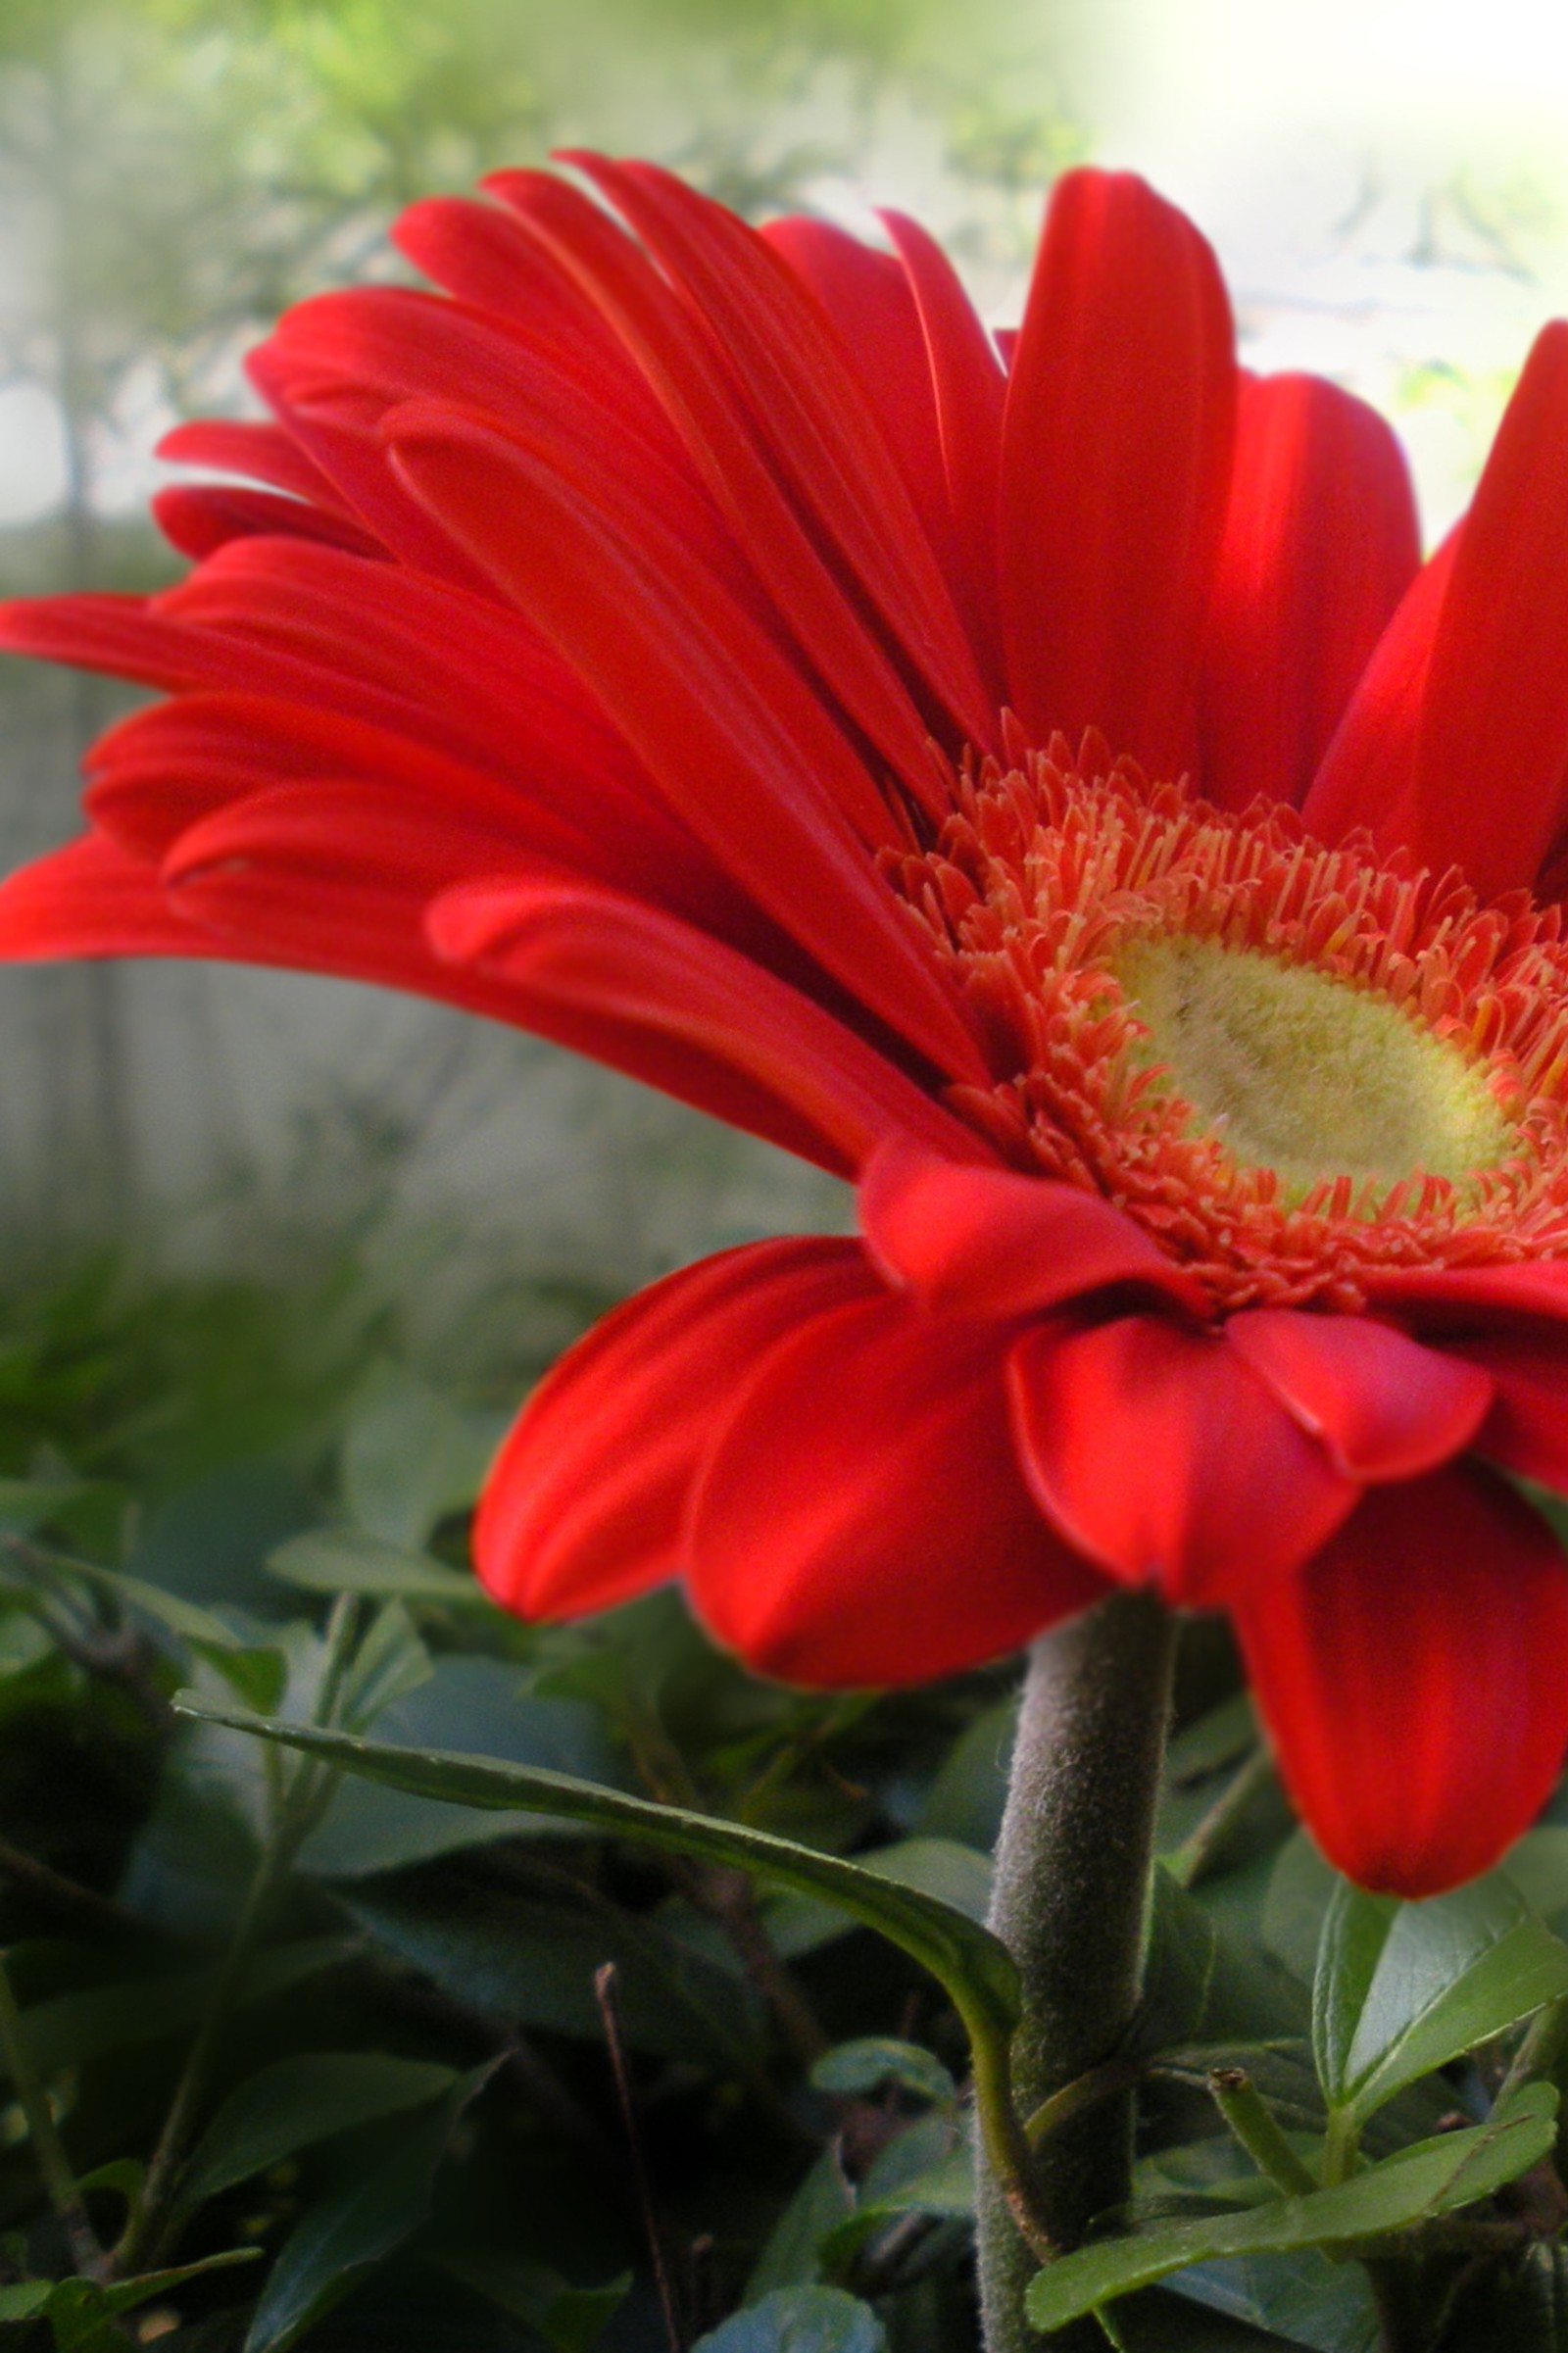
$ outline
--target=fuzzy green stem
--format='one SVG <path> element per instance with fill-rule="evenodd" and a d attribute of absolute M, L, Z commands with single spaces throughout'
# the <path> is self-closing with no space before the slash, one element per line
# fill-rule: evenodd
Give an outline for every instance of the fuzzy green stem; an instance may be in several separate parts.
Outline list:
<path fill-rule="evenodd" d="M 1038 1642 L 1031 1655 L 998 1856 L 991 1924 L 1018 1962 L 1025 2006 L 1011 2055 L 1013 2095 L 1025 2115 L 1112 2058 L 1128 2032 L 1140 1995 L 1157 1788 L 1167 1727 L 1174 1632 L 1172 1620 L 1148 1593 L 1119 1594 Z M 1094 2216 L 1128 2197 L 1132 2148 L 1132 2093 L 1100 2098 L 1050 2134 L 1029 2157 L 1028 2203 L 1038 2224 L 1057 2251 L 1079 2243 Z M 981 2152 L 979 2253 L 986 2353 L 1024 2353 L 1044 2342 L 1026 2324 L 1022 2295 L 1038 2260 L 1019 2231 L 993 2165 Z M 1104 2347 L 1098 2325 L 1088 2322 L 1051 2339 L 1061 2353 Z"/>

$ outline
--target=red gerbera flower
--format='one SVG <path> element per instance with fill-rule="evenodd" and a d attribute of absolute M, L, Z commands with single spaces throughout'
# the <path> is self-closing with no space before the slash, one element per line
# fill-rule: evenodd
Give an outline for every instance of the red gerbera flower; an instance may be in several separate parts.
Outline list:
<path fill-rule="evenodd" d="M 171 689 L 91 755 L 90 836 L 11 882 L 2 907 L 9 955 L 180 953 L 305 965 L 415 989 L 544 1032 L 860 1182 L 862 1241 L 775 1241 L 689 1267 L 620 1308 L 566 1357 L 532 1398 L 495 1466 L 477 1527 L 480 1571 L 500 1599 L 534 1616 L 589 1610 L 678 1574 L 714 1634 L 765 1672 L 819 1685 L 918 1680 L 1004 1652 L 1123 1581 L 1233 1615 L 1289 1786 L 1333 1859 L 1373 1886 L 1431 1891 L 1488 1865 L 1545 1797 L 1568 1739 L 1568 1569 L 1546 1524 L 1500 1471 L 1568 1489 L 1568 967 L 1555 860 L 1568 814 L 1568 326 L 1537 343 L 1467 520 L 1422 570 L 1406 469 L 1384 423 L 1324 381 L 1240 375 L 1222 282 L 1199 233 L 1135 178 L 1074 172 L 1055 191 L 1022 331 L 1002 355 L 924 233 L 892 217 L 890 255 L 804 220 L 756 232 L 659 170 L 579 159 L 610 211 L 550 174 L 502 173 L 485 201 L 416 206 L 400 242 L 447 295 L 373 287 L 294 310 L 252 365 L 277 422 L 181 427 L 168 453 L 270 485 L 172 489 L 159 513 L 195 570 L 155 598 L 81 597 L 12 610 L 5 642 Z"/>

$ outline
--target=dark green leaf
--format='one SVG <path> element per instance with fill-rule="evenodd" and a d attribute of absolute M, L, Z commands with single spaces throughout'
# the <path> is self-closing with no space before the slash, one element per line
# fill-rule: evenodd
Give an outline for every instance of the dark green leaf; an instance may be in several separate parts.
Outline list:
<path fill-rule="evenodd" d="M 699 2340 L 692 2353 L 885 2353 L 886 2334 L 871 2307 L 836 2289 L 814 2285 L 781 2288 L 745 2309 Z"/>
<path fill-rule="evenodd" d="M 501 2063 L 497 2060 L 460 2080 L 433 2113 L 418 2122 L 383 2164 L 344 2184 L 302 2218 L 280 2250 L 257 2307 L 245 2342 L 245 2353 L 281 2353 L 416 2230 L 427 2214 L 433 2179 L 457 2122 Z"/>
<path fill-rule="evenodd" d="M 1325 2094 L 1332 2105 L 1363 2121 L 1396 2091 L 1568 1993 L 1568 1950 L 1526 1906 L 1505 1881 L 1495 1876 L 1444 1896 L 1405 1905 L 1342 1885 L 1326 1919 L 1314 1996 L 1314 2050 Z"/>
<path fill-rule="evenodd" d="M 269 1553 L 318 1515 L 301 1479 L 283 1465 L 265 1461 L 234 1464 L 212 1473 L 182 1492 L 153 1517 L 125 1564 L 131 1576 L 143 1585 L 211 1608 L 235 1607 L 264 1617 L 275 1614 L 276 1593 L 263 1567 Z"/>
<path fill-rule="evenodd" d="M 24 2029 L 34 2065 L 47 2081 L 66 2067 L 82 2066 L 112 2050 L 155 2040 L 196 2023 L 211 1994 L 211 1976 L 190 1974 L 147 1984 L 129 1980 L 87 1988 L 30 2005 L 24 2014 Z M 341 1938 L 314 1938 L 273 1946 L 259 1958 L 246 1983 L 242 1998 L 247 2002 L 270 1998 L 342 1959 L 347 1948 Z"/>
<path fill-rule="evenodd" d="M 451 2088 L 456 2071 L 438 2064 L 368 2053 L 318 2052 L 280 2060 L 252 2076 L 229 2096 L 207 2129 L 180 2185 L 181 2204 L 189 2210 L 316 2142 L 359 2125 L 430 2103 Z"/>
<path fill-rule="evenodd" d="M 1458 2353 L 1563 2353 L 1568 2344 L 1568 2248 L 1561 2243 L 1532 2247 L 1510 2276 L 1499 2279 L 1490 2267 L 1458 2303 L 1446 2342 Z"/>
<path fill-rule="evenodd" d="M 345 1770 L 422 1796 L 488 1809 L 523 1808 L 572 1818 L 612 1836 L 731 1865 L 834 1903 L 909 1953 L 944 1984 L 972 2026 L 989 2033 L 1009 2032 L 1017 2014 L 1017 1976 L 1006 1949 L 981 1926 L 947 1903 L 898 1886 L 850 1862 L 728 1821 L 662 1805 L 554 1773 L 451 1753 L 418 1754 L 308 1727 L 240 1717 L 186 1701 L 187 1710 L 328 1759 Z"/>
<path fill-rule="evenodd" d="M 1547 2086 L 1532 2085 L 1488 2125 L 1419 2143 L 1338 2186 L 1297 2198 L 1275 2199 L 1247 2210 L 1155 2227 L 1069 2254 L 1036 2277 L 1027 2294 L 1030 2318 L 1039 2329 L 1057 2328 L 1122 2295 L 1193 2265 L 1380 2237 L 1484 2198 L 1537 2163 L 1553 2145 L 1556 2095 Z"/>
<path fill-rule="evenodd" d="M 557 2353 L 590 2353 L 626 2299 L 631 2283 L 630 2274 L 596 2288 L 575 2288 L 547 2264 L 518 2257 L 446 2255 L 441 2258 L 442 2268 L 476 2292 L 522 2321 Z"/>
<path fill-rule="evenodd" d="M 636 1917 L 585 1887 L 543 1900 L 473 1885 L 430 1885 L 423 1879 L 356 1889 L 342 1897 L 346 1910 L 381 1944 L 463 2003 L 504 2021 L 603 2041 L 603 2022 L 593 1991 L 594 1973 L 608 1960 L 617 1963 L 621 2025 L 632 2047 L 710 2067 L 741 2067 L 755 2038 L 754 2008 L 743 1982 L 666 1935 L 655 1922 Z"/>

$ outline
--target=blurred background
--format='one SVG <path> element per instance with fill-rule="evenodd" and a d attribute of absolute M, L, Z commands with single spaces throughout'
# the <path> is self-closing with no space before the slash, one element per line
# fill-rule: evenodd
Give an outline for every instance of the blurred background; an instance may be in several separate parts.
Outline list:
<path fill-rule="evenodd" d="M 318 287 L 398 269 L 383 230 L 402 202 L 574 141 L 660 157 L 752 216 L 804 207 L 869 229 L 874 202 L 915 211 L 948 242 L 993 321 L 1016 318 L 1045 188 L 1058 169 L 1084 157 L 1137 166 L 1191 210 L 1220 248 L 1253 364 L 1319 368 L 1379 403 L 1406 439 L 1434 535 L 1461 509 L 1533 330 L 1568 301 L 1568 12 L 1555 0 L 0 0 L 0 589 L 154 585 L 173 566 L 143 517 L 157 437 L 177 416 L 245 408 L 239 356 L 283 304 Z M 346 1257 L 378 1309 L 392 1306 L 446 1379 L 515 1382 L 605 1301 L 671 1263 L 746 1234 L 840 1220 L 845 1204 L 826 1180 L 534 1042 L 346 985 L 212 966 L 0 971 L 0 1224 L 13 1285 L 93 1253 L 107 1285 L 131 1264 L 148 1280 L 327 1283 Z M 125 696 L 111 686 L 0 661 L 0 864 L 15 863 L 74 832 L 78 752 Z"/>

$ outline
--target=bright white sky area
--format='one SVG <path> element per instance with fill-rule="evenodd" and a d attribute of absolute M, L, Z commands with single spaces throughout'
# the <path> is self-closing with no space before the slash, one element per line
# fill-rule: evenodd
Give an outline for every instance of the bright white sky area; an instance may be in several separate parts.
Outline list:
<path fill-rule="evenodd" d="M 1254 366 L 1313 368 L 1345 380 L 1395 417 L 1415 463 L 1430 533 L 1440 530 L 1464 504 L 1504 398 L 1539 325 L 1568 308 L 1568 7 L 1563 0 L 1086 0 L 1080 95 L 1097 126 L 1097 156 L 1141 170 L 1197 217 L 1220 249 Z"/>
<path fill-rule="evenodd" d="M 1568 305 L 1568 0 L 1017 0 L 1004 41 L 1023 108 L 1045 53 L 1065 62 L 1064 100 L 1085 121 L 1096 159 L 1139 169 L 1187 208 L 1215 241 L 1236 297 L 1248 360 L 1258 368 L 1307 367 L 1335 375 L 1392 416 L 1412 454 L 1430 537 L 1462 509 L 1508 389 L 1538 325 Z M 47 514 L 63 494 L 63 457 L 53 405 L 32 387 L 0 388 L 0 524 Z M 906 117 L 872 141 L 863 187 L 831 191 L 845 206 L 887 200 L 922 212 L 939 231 L 961 218 L 963 194 L 943 171 L 939 141 Z M 120 510 L 141 503 L 157 474 L 148 454 L 166 417 L 134 415 L 99 479 L 101 501 Z M 994 272 L 979 288 L 1000 318 L 1015 314 L 1022 284 Z"/>

